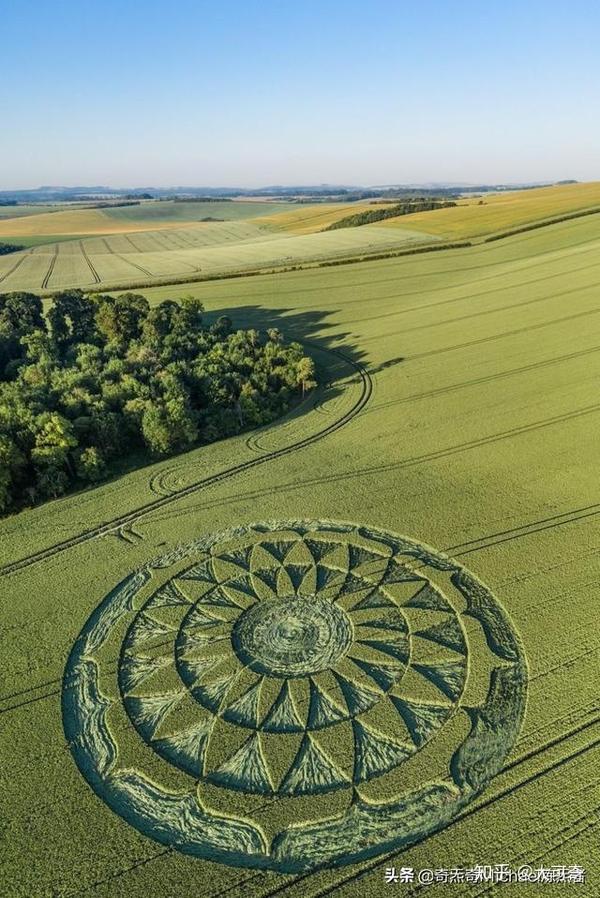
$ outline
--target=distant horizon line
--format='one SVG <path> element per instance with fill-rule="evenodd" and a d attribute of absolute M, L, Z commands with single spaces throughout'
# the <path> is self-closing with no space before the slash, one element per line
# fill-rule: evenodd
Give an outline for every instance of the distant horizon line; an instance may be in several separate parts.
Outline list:
<path fill-rule="evenodd" d="M 358 190 L 423 189 L 448 188 L 452 187 L 474 189 L 481 187 L 539 187 L 563 184 L 591 183 L 572 178 L 561 178 L 536 181 L 478 181 L 474 182 L 445 180 L 441 181 L 392 182 L 384 184 L 357 184 L 321 182 L 267 184 L 259 186 L 221 185 L 163 185 L 159 184 L 135 186 L 130 185 L 114 186 L 107 184 L 84 185 L 78 184 L 46 184 L 24 187 L 0 187 L 0 194 L 29 192 L 36 193 L 54 191 L 75 192 L 126 191 L 139 192 L 155 190 L 168 191 L 234 191 L 239 192 L 289 190 Z"/>

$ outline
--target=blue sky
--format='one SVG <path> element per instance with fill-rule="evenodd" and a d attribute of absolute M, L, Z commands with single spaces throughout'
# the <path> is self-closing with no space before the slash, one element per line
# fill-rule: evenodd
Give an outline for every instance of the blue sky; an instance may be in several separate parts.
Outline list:
<path fill-rule="evenodd" d="M 173 185 L 241 185 L 337 183 L 370 184 L 435 181 L 486 182 L 600 178 L 600 8 L 595 2 L 428 0 L 418 3 L 401 0 L 322 0 L 242 2 L 91 0 L 3 0 L 0 31 L 0 189 L 50 184 Z"/>

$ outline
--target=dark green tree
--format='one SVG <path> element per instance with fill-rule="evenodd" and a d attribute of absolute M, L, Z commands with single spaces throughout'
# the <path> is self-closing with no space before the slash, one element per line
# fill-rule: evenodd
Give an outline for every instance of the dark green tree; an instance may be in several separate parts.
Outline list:
<path fill-rule="evenodd" d="M 63 347 L 68 343 L 87 342 L 93 342 L 97 335 L 95 320 L 95 303 L 79 289 L 61 291 L 53 296 L 53 302 L 48 314 L 53 339 L 58 346 Z"/>
<path fill-rule="evenodd" d="M 45 327 L 42 311 L 42 303 L 40 297 L 34 294 L 23 292 L 17 292 L 8 294 L 0 294 L 0 375 L 10 361 L 21 360 L 24 356 L 22 338 Z"/>
<path fill-rule="evenodd" d="M 96 306 L 94 318 L 97 331 L 106 342 L 112 341 L 124 347 L 141 336 L 143 324 L 149 313 L 149 305 L 145 297 L 132 293 L 126 293 L 115 297 L 102 295 L 98 295 L 93 298 Z"/>
<path fill-rule="evenodd" d="M 0 512 L 62 494 L 72 485 L 94 483 L 109 475 L 118 459 L 132 454 L 166 456 L 200 443 L 238 434 L 242 428 L 264 424 L 285 411 L 298 393 L 314 386 L 314 366 L 298 343 L 286 344 L 279 330 L 271 328 L 265 338 L 256 330 L 233 330 L 231 319 L 222 315 L 212 326 L 204 323 L 202 303 L 196 298 L 168 299 L 151 309 L 145 298 L 136 294 L 87 296 L 79 290 L 57 293 L 44 317 L 40 298 L 28 293 L 0 295 L 0 460 Z"/>

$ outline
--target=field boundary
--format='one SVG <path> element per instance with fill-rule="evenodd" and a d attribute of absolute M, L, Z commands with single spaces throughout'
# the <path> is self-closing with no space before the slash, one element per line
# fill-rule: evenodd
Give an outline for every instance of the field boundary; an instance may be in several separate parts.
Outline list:
<path fill-rule="evenodd" d="M 600 213 L 600 207 L 594 207 L 569 213 L 565 213 L 550 219 L 546 219 L 533 222 L 518 227 L 503 231 L 485 237 L 482 242 L 487 243 L 515 235 L 538 229 L 563 222 L 591 215 Z"/>
<path fill-rule="evenodd" d="M 150 280 L 132 280 L 112 282 L 95 281 L 94 287 L 82 287 L 84 293 L 94 293 L 96 285 L 101 283 L 103 291 L 112 292 L 128 290 L 150 289 L 159 287 L 211 282 L 249 277 L 273 275 L 305 270 L 311 270 L 376 261 L 450 250 L 467 249 L 587 216 L 600 214 L 600 207 L 594 207 L 535 222 L 489 235 L 441 242 L 428 242 L 394 250 L 365 253 L 350 256 L 301 262 L 291 265 L 267 265 L 263 268 L 237 269 L 198 276 L 199 267 L 194 273 L 161 277 L 150 273 L 148 269 L 112 250 L 110 254 L 120 258 L 147 276 Z M 48 288 L 50 269 L 42 283 L 41 289 L 49 296 L 55 291 Z M 122 236 L 129 241 L 137 253 L 144 255 L 131 238 L 129 233 L 108 236 Z M 24 257 L 20 258 L 16 266 L 0 277 L 0 283 L 14 272 Z M 88 265 L 92 265 L 82 244 L 82 254 Z"/>
<path fill-rule="evenodd" d="M 149 289 L 157 287 L 235 279 L 258 276 L 279 274 L 303 270 L 308 270 L 367 262 L 444 250 L 466 248 L 476 245 L 471 241 L 460 241 L 458 242 L 420 246 L 409 249 L 333 259 L 294 264 L 296 265 L 267 267 L 263 269 L 234 270 L 230 272 L 223 272 L 202 276 L 187 275 L 161 278 L 157 277 L 151 282 L 146 281 L 142 282 L 130 281 L 114 284 L 107 282 L 103 285 L 103 289 L 109 292 L 137 289 Z M 84 293 L 95 292 L 89 289 L 82 288 Z"/>
<path fill-rule="evenodd" d="M 176 278 L 156 279 L 152 284 L 144 283 L 128 283 L 117 285 L 109 285 L 104 288 L 111 291 L 129 289 L 136 289 L 202 282 L 284 273 L 301 270 L 307 270 L 368 262 L 441 251 L 467 248 L 511 237 L 531 230 L 535 230 L 563 222 L 595 214 L 600 214 L 600 206 L 593 209 L 588 209 L 533 223 L 487 236 L 430 245 L 426 244 L 395 251 L 381 252 L 313 262 L 301 263 L 291 266 L 278 266 L 262 269 L 254 269 L 217 273 L 200 277 L 185 276 Z"/>
<path fill-rule="evenodd" d="M 279 458 L 317 442 L 344 426 L 360 413 L 370 399 L 373 388 L 372 378 L 366 368 L 339 350 L 327 349 L 306 341 L 305 346 L 339 357 L 351 367 L 360 377 L 361 391 L 360 395 L 351 408 L 335 421 L 312 434 L 278 450 L 274 450 L 262 456 L 250 459 L 217 473 L 194 482 L 168 495 L 159 497 L 107 522 L 98 525 L 46 548 L 0 567 L 0 576 L 11 574 L 37 563 L 48 559 L 68 549 L 94 538 L 114 533 L 133 524 L 143 516 L 192 494 L 203 488 L 208 487 L 274 459 Z"/>

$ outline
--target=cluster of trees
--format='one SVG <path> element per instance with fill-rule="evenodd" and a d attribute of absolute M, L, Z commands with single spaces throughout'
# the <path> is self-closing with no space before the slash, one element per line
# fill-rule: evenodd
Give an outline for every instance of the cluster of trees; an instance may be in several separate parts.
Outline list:
<path fill-rule="evenodd" d="M 7 254 L 19 251 L 25 248 L 25 246 L 0 242 L 0 255 L 7 255 Z"/>
<path fill-rule="evenodd" d="M 90 207 L 92 208 L 101 209 L 134 206 L 142 205 L 140 200 L 124 200 L 122 201 L 113 201 L 109 200 L 96 202 Z M 77 198 L 83 200 L 86 198 Z M 88 200 L 93 198 L 87 198 Z"/>
<path fill-rule="evenodd" d="M 421 198 L 373 209 L 342 218 L 323 229 L 327 231 L 341 228 L 356 227 L 391 218 L 422 211 L 430 211 L 436 209 L 457 206 L 455 201 Z"/>
<path fill-rule="evenodd" d="M 297 395 L 315 386 L 315 364 L 298 343 L 286 343 L 275 327 L 262 335 L 254 329 L 234 330 L 230 319 L 224 315 L 210 325 L 203 321 L 203 305 L 193 297 L 164 301 L 151 309 L 145 297 L 135 294 L 85 296 L 79 289 L 56 293 L 45 316 L 40 296 L 24 292 L 0 294 L 0 512 L 61 495 L 72 486 L 99 481 L 108 475 L 116 460 L 138 452 L 143 460 L 150 456 L 165 456 L 238 433 L 242 429 L 267 423 L 286 410 Z"/>

